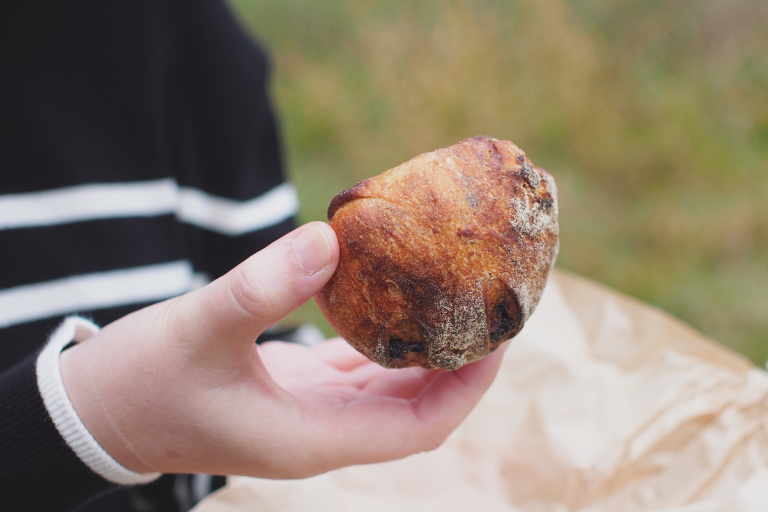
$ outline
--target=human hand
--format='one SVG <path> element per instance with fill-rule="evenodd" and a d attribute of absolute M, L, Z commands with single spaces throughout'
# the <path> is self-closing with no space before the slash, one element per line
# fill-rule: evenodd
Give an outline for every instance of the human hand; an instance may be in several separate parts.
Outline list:
<path fill-rule="evenodd" d="M 96 335 L 60 354 L 62 379 L 73 406 L 89 431 L 105 450 L 128 469 L 139 472 L 238 474 L 270 478 L 303 478 L 348 465 L 381 462 L 436 448 L 465 418 L 493 380 L 500 363 L 502 348 L 487 358 L 452 372 L 419 369 L 387 370 L 374 364 L 338 338 L 310 348 L 278 342 L 258 346 L 253 342 L 258 335 L 317 292 L 333 274 L 338 260 L 338 245 L 332 228 L 320 222 L 303 226 L 259 252 L 226 275 L 200 290 L 145 308 L 108 325 Z"/>

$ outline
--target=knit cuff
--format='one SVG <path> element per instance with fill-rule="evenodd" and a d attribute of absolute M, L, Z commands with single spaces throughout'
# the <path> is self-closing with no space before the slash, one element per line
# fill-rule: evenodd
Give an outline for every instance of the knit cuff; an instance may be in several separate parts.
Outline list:
<path fill-rule="evenodd" d="M 91 470 L 110 482 L 125 485 L 131 485 L 147 483 L 159 477 L 160 473 L 140 474 L 127 469 L 110 456 L 97 442 L 83 424 L 70 402 L 62 381 L 59 358 L 60 353 L 69 343 L 83 341 L 99 331 L 99 327 L 87 320 L 74 316 L 68 318 L 58 327 L 37 359 L 36 368 L 38 387 L 45 406 L 59 433 L 74 452 Z"/>

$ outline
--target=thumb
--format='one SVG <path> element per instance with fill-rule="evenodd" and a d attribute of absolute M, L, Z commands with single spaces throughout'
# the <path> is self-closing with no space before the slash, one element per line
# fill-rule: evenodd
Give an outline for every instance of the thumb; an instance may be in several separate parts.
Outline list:
<path fill-rule="evenodd" d="M 238 266 L 225 275 L 206 286 L 185 296 L 178 306 L 184 310 L 177 318 L 184 318 L 185 326 L 177 326 L 176 332 L 184 333 L 181 341 L 201 340 L 252 344 L 258 335 L 316 294 L 332 276 L 338 263 L 339 251 L 336 235 L 330 226 L 322 222 L 312 222 L 301 227 L 279 239 Z"/>

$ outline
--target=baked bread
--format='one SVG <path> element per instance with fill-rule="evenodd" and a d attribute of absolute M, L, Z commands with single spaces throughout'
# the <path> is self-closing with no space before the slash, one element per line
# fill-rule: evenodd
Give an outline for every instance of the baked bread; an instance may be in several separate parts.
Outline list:
<path fill-rule="evenodd" d="M 385 368 L 417 366 L 453 370 L 485 356 L 519 332 L 537 304 L 558 251 L 556 184 L 549 173 L 532 165 L 523 152 L 512 143 L 480 135 L 446 148 L 426 153 L 338 194 L 329 205 L 328 218 L 339 239 L 340 259 L 336 273 L 316 297 L 318 304 L 332 327 L 356 349 Z"/>

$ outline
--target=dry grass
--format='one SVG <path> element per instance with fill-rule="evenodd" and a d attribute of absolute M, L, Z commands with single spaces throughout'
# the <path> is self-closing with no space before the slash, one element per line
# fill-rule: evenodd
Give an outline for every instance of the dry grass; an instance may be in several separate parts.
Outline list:
<path fill-rule="evenodd" d="M 338 191 L 421 153 L 480 133 L 513 140 L 539 165 L 553 172 L 560 187 L 562 248 L 558 264 L 662 307 L 706 333 L 763 364 L 768 356 L 768 40 L 768 4 L 763 0 L 610 2 L 606 0 L 475 0 L 432 2 L 235 0 L 234 4 L 248 26 L 272 49 L 275 65 L 275 99 L 282 117 L 291 171 L 303 201 L 302 220 L 321 219 L 331 197 Z M 317 311 L 305 307 L 299 315 L 317 318 Z"/>

